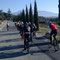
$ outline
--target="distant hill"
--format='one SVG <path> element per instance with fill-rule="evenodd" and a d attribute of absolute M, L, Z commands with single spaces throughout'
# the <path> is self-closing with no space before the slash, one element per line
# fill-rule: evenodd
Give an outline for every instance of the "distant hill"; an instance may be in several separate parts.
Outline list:
<path fill-rule="evenodd" d="M 56 13 L 45 11 L 38 11 L 38 16 L 49 17 L 58 17 L 58 13 Z M 12 14 L 17 15 L 21 13 L 21 11 L 19 11 Z"/>
<path fill-rule="evenodd" d="M 38 16 L 49 17 L 58 17 L 58 13 L 54 13 L 46 11 L 38 11 Z"/>
<path fill-rule="evenodd" d="M 13 15 L 17 15 L 21 13 L 23 11 L 20 11 L 12 13 Z"/>

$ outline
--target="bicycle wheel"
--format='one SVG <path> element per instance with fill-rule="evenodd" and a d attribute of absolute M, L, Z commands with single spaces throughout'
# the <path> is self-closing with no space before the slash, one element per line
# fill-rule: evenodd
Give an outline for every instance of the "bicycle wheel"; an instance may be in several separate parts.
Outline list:
<path fill-rule="evenodd" d="M 48 39 L 48 48 L 51 48 L 52 46 L 51 41 L 50 43 L 50 39 Z"/>
<path fill-rule="evenodd" d="M 53 40 L 53 44 L 55 51 L 58 51 L 59 49 L 58 41 L 55 39 Z"/>

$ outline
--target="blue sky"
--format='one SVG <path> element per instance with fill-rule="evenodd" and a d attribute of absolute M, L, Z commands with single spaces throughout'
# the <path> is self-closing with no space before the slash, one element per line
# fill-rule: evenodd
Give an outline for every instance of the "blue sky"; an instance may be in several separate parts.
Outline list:
<path fill-rule="evenodd" d="M 29 9 L 30 7 L 30 2 L 32 5 L 32 9 L 34 9 L 34 2 L 35 0 L 0 0 L 0 11 L 1 9 L 5 12 L 7 12 L 10 7 L 11 12 L 17 12 L 18 11 L 26 8 L 26 4 Z M 41 11 L 47 11 L 51 12 L 58 13 L 58 1 L 60 0 L 36 0 L 37 3 L 37 9 Z"/>

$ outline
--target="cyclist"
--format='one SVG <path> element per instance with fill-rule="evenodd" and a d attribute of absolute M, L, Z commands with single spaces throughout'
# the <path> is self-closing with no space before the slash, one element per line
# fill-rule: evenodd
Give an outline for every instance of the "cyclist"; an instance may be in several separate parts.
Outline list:
<path fill-rule="evenodd" d="M 23 24 L 24 26 L 23 22 L 19 24 L 19 33 L 20 33 L 22 38 L 23 38 L 22 33 L 23 35 Z"/>
<path fill-rule="evenodd" d="M 9 29 L 9 25 L 8 21 L 6 25 L 7 27 L 7 32 Z"/>
<path fill-rule="evenodd" d="M 35 24 L 33 24 L 33 35 L 36 39 L 36 30 L 37 28 Z"/>
<path fill-rule="evenodd" d="M 32 38 L 33 34 L 33 24 L 32 26 L 31 22 L 29 22 L 28 25 L 30 28 L 30 32 L 29 41 L 32 42 L 33 42 Z"/>
<path fill-rule="evenodd" d="M 29 52 L 29 38 L 30 32 L 30 28 L 27 23 L 25 25 L 24 23 L 23 31 L 24 29 L 23 33 L 25 33 L 24 42 L 24 50 L 28 49 L 27 50 L 28 54 Z"/>
<path fill-rule="evenodd" d="M 49 22 L 49 28 L 51 29 L 50 38 L 50 43 L 52 43 L 52 34 L 55 40 L 56 38 L 57 33 L 58 27 L 57 29 L 56 25 L 51 22 Z"/>

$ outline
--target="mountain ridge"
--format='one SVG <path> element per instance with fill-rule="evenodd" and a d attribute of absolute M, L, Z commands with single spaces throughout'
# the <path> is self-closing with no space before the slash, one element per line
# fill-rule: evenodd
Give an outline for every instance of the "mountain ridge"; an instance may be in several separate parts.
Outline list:
<path fill-rule="evenodd" d="M 58 17 L 58 13 L 55 13 L 47 11 L 38 11 L 38 16 L 49 17 Z"/>
<path fill-rule="evenodd" d="M 39 11 L 38 9 L 38 16 L 49 17 L 58 17 L 58 13 L 55 13 L 47 11 Z M 13 15 L 17 15 L 21 13 L 23 11 L 20 11 L 13 13 Z M 34 15 L 34 10 L 33 13 Z M 26 12 L 25 11 L 25 13 L 26 13 Z"/>

